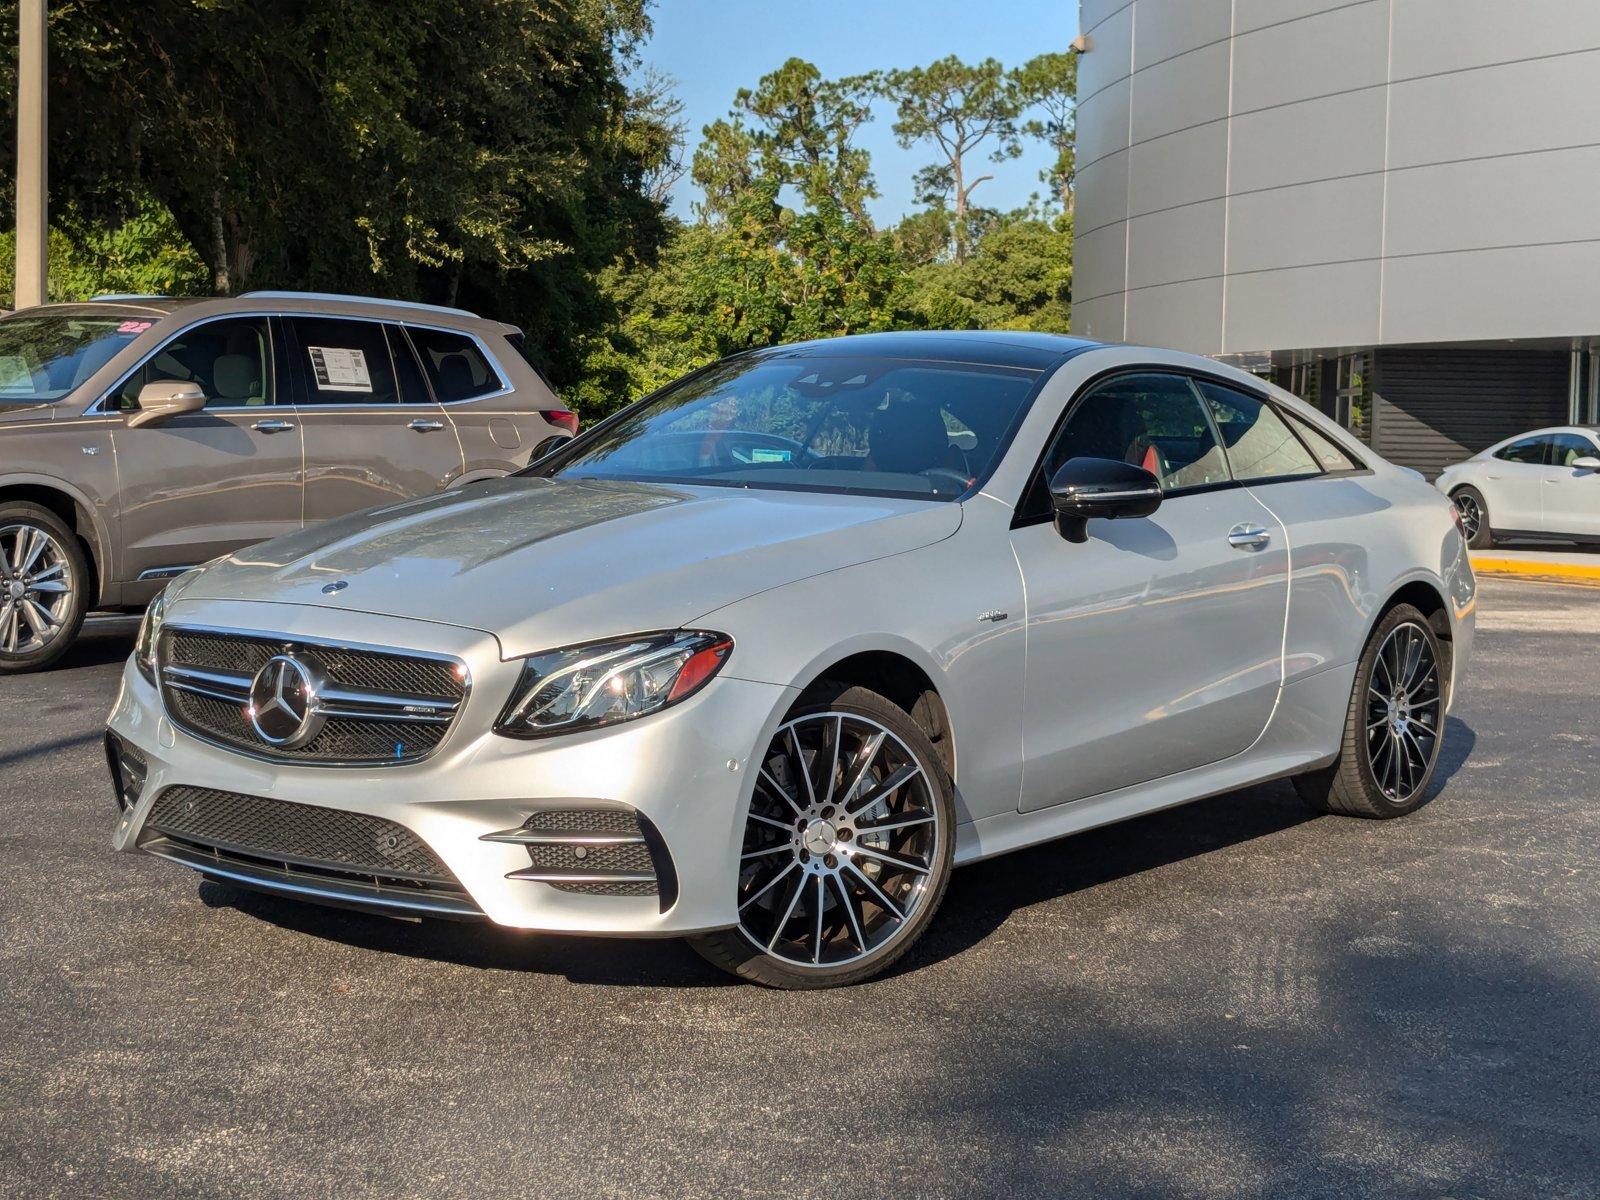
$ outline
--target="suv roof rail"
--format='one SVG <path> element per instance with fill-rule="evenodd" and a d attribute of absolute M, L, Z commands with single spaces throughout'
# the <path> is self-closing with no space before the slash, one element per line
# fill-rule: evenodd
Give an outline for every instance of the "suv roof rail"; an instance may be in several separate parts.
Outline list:
<path fill-rule="evenodd" d="M 101 294 L 91 297 L 90 303 L 109 302 L 125 302 L 147 300 L 163 300 L 171 298 L 163 294 L 153 293 L 111 293 L 109 294 Z"/>
<path fill-rule="evenodd" d="M 328 301 L 379 304 L 391 307 L 450 314 L 478 319 L 478 314 L 465 309 L 417 302 L 358 295 L 286 290 L 257 290 L 243 293 L 240 298 L 287 300 L 324 300 Z"/>

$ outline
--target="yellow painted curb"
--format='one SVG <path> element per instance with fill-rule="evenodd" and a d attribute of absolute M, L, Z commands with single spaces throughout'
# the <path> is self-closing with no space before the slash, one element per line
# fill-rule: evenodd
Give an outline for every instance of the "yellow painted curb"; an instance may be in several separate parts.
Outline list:
<path fill-rule="evenodd" d="M 1484 574 L 1512 575 L 1533 578 L 1590 581 L 1600 585 L 1600 560 L 1592 565 L 1533 559 L 1515 559 L 1475 555 L 1469 557 L 1475 573 Z"/>

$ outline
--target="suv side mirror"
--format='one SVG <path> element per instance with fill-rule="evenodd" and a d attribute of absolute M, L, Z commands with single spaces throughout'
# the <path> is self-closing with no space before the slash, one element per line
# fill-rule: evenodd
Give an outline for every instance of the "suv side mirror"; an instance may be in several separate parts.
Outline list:
<path fill-rule="evenodd" d="M 197 412 L 204 409 L 207 399 L 204 389 L 198 383 L 169 380 L 159 380 L 144 384 L 138 395 L 139 410 L 128 419 L 127 426 L 132 428 L 161 422 L 175 416 Z"/>
<path fill-rule="evenodd" d="M 1586 455 L 1573 461 L 1570 465 L 1572 469 L 1589 472 L 1600 472 L 1600 457 L 1592 455 Z"/>
<path fill-rule="evenodd" d="M 1116 460 L 1080 457 L 1070 459 L 1056 472 L 1049 484 L 1057 531 L 1069 542 L 1080 543 L 1087 541 L 1086 522 L 1092 518 L 1116 519 L 1147 517 L 1157 510 L 1163 498 L 1160 482 L 1153 474 L 1135 465 Z"/>

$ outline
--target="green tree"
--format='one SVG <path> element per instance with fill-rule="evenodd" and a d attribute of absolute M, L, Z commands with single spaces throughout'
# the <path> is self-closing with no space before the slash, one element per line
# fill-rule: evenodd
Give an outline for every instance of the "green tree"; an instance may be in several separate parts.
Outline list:
<path fill-rule="evenodd" d="M 558 380 L 574 377 L 582 335 L 612 318 L 595 280 L 618 257 L 651 253 L 664 232 L 660 205 L 647 188 L 669 138 L 633 99 L 621 79 L 647 26 L 643 0 L 204 0 L 148 0 L 135 6 L 60 0 L 51 6 L 52 194 L 57 203 L 109 228 L 135 214 L 141 194 L 155 198 L 206 263 L 217 291 L 279 286 L 376 293 L 472 305 L 519 320 Z M 0 65 L 0 123 L 13 119 L 14 60 Z M 0 23 L 15 20 L 15 2 L 0 6 Z"/>
<path fill-rule="evenodd" d="M 1064 215 L 1053 216 L 1035 207 L 991 216 L 964 263 L 946 260 L 927 263 L 912 270 L 902 298 L 902 324 L 957 328 L 1012 329 L 1045 332 L 1068 332 L 1070 321 L 1071 273 L 1071 221 Z"/>
<path fill-rule="evenodd" d="M 1055 52 L 1038 55 L 1013 72 L 1013 83 L 1022 108 L 1036 113 L 1021 126 L 1024 135 L 1046 142 L 1055 155 L 1055 162 L 1041 174 L 1041 180 L 1050 186 L 1063 211 L 1070 215 L 1074 210 L 1075 160 L 1075 116 L 1078 61 L 1075 52 Z"/>
<path fill-rule="evenodd" d="M 725 217 L 760 175 L 795 189 L 805 205 L 816 209 L 829 200 L 852 219 L 871 227 L 866 204 L 877 196 L 868 152 L 853 143 L 859 128 L 871 118 L 872 83 L 866 76 L 827 81 L 813 64 L 793 56 L 776 70 L 762 77 L 755 88 L 739 89 L 729 116 L 705 127 L 703 144 L 695 156 L 694 177 L 705 195 L 701 214 L 713 220 Z"/>
<path fill-rule="evenodd" d="M 888 72 L 877 81 L 880 91 L 895 103 L 897 116 L 893 129 L 901 146 L 908 149 L 920 142 L 932 142 L 940 160 L 918 172 L 918 196 L 924 203 L 949 202 L 953 209 L 953 232 L 956 262 L 965 262 L 972 239 L 969 217 L 972 193 L 993 175 L 972 175 L 972 159 L 981 153 L 996 162 L 1020 155 L 1016 122 L 1021 108 L 1014 81 L 997 59 L 970 65 L 951 55 L 928 66 Z"/>
<path fill-rule="evenodd" d="M 70 211 L 57 211 L 49 236 L 49 299 L 53 301 L 83 301 L 96 295 L 120 293 L 174 295 L 200 295 L 209 289 L 209 277 L 204 264 L 180 232 L 169 211 L 145 196 L 129 219 L 113 226 L 83 221 Z M 14 291 L 15 231 L 9 228 L 0 234 L 0 304 L 11 305 Z"/>

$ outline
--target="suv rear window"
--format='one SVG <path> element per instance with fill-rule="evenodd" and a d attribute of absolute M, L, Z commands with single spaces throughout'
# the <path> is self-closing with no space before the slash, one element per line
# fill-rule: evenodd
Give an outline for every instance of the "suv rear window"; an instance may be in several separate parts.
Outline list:
<path fill-rule="evenodd" d="M 408 325 L 407 331 L 417 351 L 436 398 L 441 404 L 477 398 L 500 390 L 505 386 L 473 338 L 458 333 Z"/>

